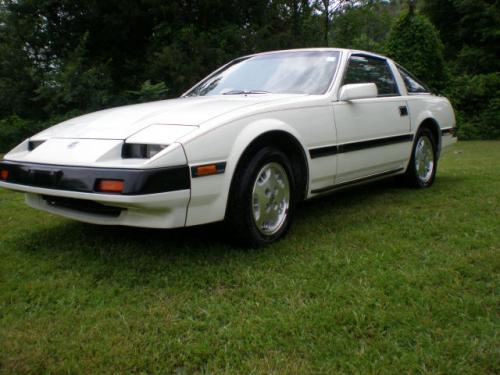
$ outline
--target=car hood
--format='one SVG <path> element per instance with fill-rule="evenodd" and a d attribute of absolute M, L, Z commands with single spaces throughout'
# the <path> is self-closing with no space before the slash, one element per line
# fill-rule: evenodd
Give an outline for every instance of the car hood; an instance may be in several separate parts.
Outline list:
<path fill-rule="evenodd" d="M 74 118 L 47 129 L 36 135 L 32 139 L 64 138 L 109 139 L 126 139 L 141 130 L 151 125 L 184 125 L 199 126 L 206 122 L 224 114 L 261 103 L 285 99 L 296 95 L 260 94 L 262 95 L 244 95 L 193 97 L 181 98 L 127 106 L 109 109 Z"/>

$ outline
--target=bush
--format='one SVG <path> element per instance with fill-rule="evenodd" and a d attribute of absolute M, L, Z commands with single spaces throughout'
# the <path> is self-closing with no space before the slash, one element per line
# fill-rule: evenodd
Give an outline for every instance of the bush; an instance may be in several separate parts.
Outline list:
<path fill-rule="evenodd" d="M 500 73 L 492 73 L 472 76 L 466 75 L 455 78 L 450 83 L 444 94 L 449 97 L 455 109 L 457 117 L 458 135 L 461 139 L 500 139 Z"/>
<path fill-rule="evenodd" d="M 387 52 L 389 56 L 409 70 L 435 90 L 439 90 L 443 88 L 447 80 L 447 76 L 443 54 L 444 48 L 438 32 L 428 18 L 420 14 L 404 13 L 396 20 L 391 30 L 387 44 Z"/>
<path fill-rule="evenodd" d="M 65 60 L 60 62 L 60 66 L 56 69 L 52 69 L 44 75 L 42 83 L 36 90 L 35 104 L 43 106 L 44 111 L 48 116 L 52 116 L 67 113 L 65 112 L 76 110 L 89 112 L 101 109 L 113 105 L 112 101 L 113 97 L 112 93 L 113 83 L 106 64 L 100 64 L 88 65 L 85 58 L 86 50 L 85 48 L 87 41 L 88 34 L 85 34 L 82 38 L 80 43 Z"/>
<path fill-rule="evenodd" d="M 137 103 L 149 102 L 152 101 L 165 99 L 168 92 L 169 91 L 164 82 L 160 82 L 153 85 L 150 80 L 146 80 L 141 86 L 139 90 L 135 91 L 127 91 L 132 100 Z"/>
<path fill-rule="evenodd" d="M 15 115 L 2 119 L 0 119 L 0 153 L 5 153 L 25 139 L 41 130 L 43 126 L 42 124 L 34 124 Z"/>
<path fill-rule="evenodd" d="M 55 116 L 45 121 L 32 121 L 21 118 L 16 115 L 0 119 L 0 154 L 5 153 L 26 139 L 49 127 L 57 124 L 66 120 L 77 116 L 82 113 L 79 111 L 75 110 L 62 115 Z"/>

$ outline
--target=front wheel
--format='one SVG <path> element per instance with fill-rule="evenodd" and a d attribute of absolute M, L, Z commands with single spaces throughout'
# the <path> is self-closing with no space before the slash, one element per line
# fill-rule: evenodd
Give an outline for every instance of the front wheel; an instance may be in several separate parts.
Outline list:
<path fill-rule="evenodd" d="M 433 183 L 435 178 L 437 167 L 437 159 L 436 142 L 430 130 L 425 128 L 418 131 L 412 152 L 411 160 L 405 175 L 406 179 L 410 186 L 420 188 L 430 187 Z"/>
<path fill-rule="evenodd" d="M 283 237 L 288 230 L 290 226 L 295 206 L 295 183 L 290 162 L 284 153 L 272 147 L 265 147 L 260 150 L 249 160 L 239 167 L 235 174 L 231 191 L 226 218 L 226 223 L 232 230 L 233 237 L 241 244 L 252 247 L 260 247 L 271 243 Z"/>

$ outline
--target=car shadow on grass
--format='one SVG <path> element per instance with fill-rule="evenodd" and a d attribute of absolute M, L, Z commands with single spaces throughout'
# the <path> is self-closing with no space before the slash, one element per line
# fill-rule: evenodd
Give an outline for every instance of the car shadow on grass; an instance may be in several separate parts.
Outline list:
<path fill-rule="evenodd" d="M 134 269 L 138 262 L 142 264 L 142 271 L 147 272 L 163 264 L 180 264 L 199 263 L 221 266 L 230 263 L 234 266 L 239 264 L 243 266 L 250 261 L 262 262 L 275 257 L 289 256 L 294 246 L 307 246 L 308 227 L 322 221 L 333 222 L 344 219 L 345 211 L 363 210 L 374 205 L 387 201 L 405 205 L 420 191 L 403 188 L 390 179 L 347 190 L 302 203 L 297 209 L 296 226 L 285 239 L 264 249 L 258 250 L 235 246 L 228 239 L 227 227 L 220 223 L 185 228 L 165 230 L 91 225 L 65 220 L 58 221 L 56 225 L 38 227 L 11 239 L 16 249 L 22 249 L 26 254 L 35 257 L 56 257 L 61 260 L 67 258 L 69 268 L 81 263 L 106 262 L 110 267 Z M 441 177 L 432 190 L 434 194 L 444 194 L 450 185 L 456 183 L 457 178 L 450 176 Z"/>

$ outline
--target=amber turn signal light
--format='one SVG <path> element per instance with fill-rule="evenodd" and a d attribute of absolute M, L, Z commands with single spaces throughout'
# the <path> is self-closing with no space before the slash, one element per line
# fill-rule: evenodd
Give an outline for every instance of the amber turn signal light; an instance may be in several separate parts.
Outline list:
<path fill-rule="evenodd" d="M 9 171 L 6 169 L 2 169 L 0 172 L 0 179 L 3 180 L 7 180 L 9 175 Z"/>
<path fill-rule="evenodd" d="M 124 189 L 124 181 L 122 180 L 106 180 L 102 179 L 104 180 L 98 180 L 96 186 L 96 190 L 101 192 L 112 193 L 122 193 Z"/>
<path fill-rule="evenodd" d="M 217 168 L 216 164 L 209 164 L 211 165 L 206 165 L 197 167 L 196 170 L 196 176 L 203 176 L 207 175 L 216 174 L 217 172 Z"/>

